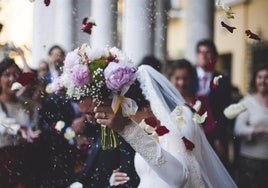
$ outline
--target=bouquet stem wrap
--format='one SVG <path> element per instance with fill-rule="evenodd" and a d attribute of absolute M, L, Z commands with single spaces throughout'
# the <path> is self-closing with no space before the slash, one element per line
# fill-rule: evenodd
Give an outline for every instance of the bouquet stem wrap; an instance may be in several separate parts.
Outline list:
<path fill-rule="evenodd" d="M 112 149 L 117 148 L 119 146 L 119 142 L 117 133 L 113 130 L 109 128 L 104 125 L 101 125 L 101 145 L 103 150 Z"/>

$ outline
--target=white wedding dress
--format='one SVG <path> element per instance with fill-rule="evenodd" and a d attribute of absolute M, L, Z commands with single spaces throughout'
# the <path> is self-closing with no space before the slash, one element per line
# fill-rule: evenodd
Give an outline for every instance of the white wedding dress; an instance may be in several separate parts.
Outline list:
<path fill-rule="evenodd" d="M 175 187 L 194 188 L 200 188 L 204 187 L 213 188 L 233 188 L 237 187 L 227 172 L 210 146 L 201 128 L 192 120 L 193 114 L 184 104 L 184 100 L 181 96 L 168 80 L 162 75 L 148 66 L 144 65 L 139 67 L 137 74 L 137 78 L 140 82 L 142 91 L 144 95 L 149 102 L 153 113 L 160 122 L 169 129 L 169 133 L 159 137 L 159 143 L 155 142 L 152 138 L 148 136 L 142 128 L 134 122 L 127 126 L 119 133 L 133 148 L 136 152 L 135 161 L 135 167 L 140 179 L 140 183 L 139 188 L 171 188 Z M 176 106 L 181 106 L 183 110 L 182 116 L 186 124 L 179 128 L 176 124 Z M 186 150 L 185 146 L 182 140 L 183 135 L 196 146 L 192 151 Z"/>

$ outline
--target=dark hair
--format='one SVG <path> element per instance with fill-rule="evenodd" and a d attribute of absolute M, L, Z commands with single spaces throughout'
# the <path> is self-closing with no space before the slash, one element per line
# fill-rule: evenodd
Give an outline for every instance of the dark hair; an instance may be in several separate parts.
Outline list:
<path fill-rule="evenodd" d="M 191 79 L 190 87 L 190 91 L 193 93 L 195 93 L 196 92 L 198 88 L 198 84 L 197 79 L 198 81 L 197 74 L 194 67 L 193 66 L 188 60 L 184 59 L 180 59 L 178 60 L 172 61 L 171 64 L 168 74 L 168 76 L 169 80 L 176 70 L 181 69 L 186 69 Z"/>
<path fill-rule="evenodd" d="M 3 72 L 12 66 L 13 66 L 17 67 L 21 74 L 21 70 L 15 62 L 14 59 L 9 58 L 5 58 L 1 61 L 0 66 L 0 76 L 2 76 Z"/>
<path fill-rule="evenodd" d="M 48 54 L 48 55 L 52 55 L 51 54 L 54 49 L 59 49 L 61 52 L 61 54 L 64 58 L 65 56 L 65 51 L 62 49 L 64 48 L 62 48 L 58 45 L 54 45 L 49 49 Z"/>
<path fill-rule="evenodd" d="M 125 95 L 125 97 L 127 97 L 133 99 L 136 103 L 138 107 L 139 110 L 144 107 L 148 107 L 146 106 L 150 105 L 149 101 L 144 98 L 146 97 L 142 94 L 142 90 L 141 90 L 139 81 L 136 80 L 130 87 Z"/>
<path fill-rule="evenodd" d="M 177 69 L 186 69 L 188 73 L 189 73 L 191 78 L 194 79 L 196 73 L 194 68 L 190 62 L 188 60 L 184 59 L 181 59 L 173 61 L 172 60 L 168 74 L 169 80 L 171 77 Z"/>
<path fill-rule="evenodd" d="M 264 70 L 268 70 L 268 64 L 266 63 L 264 64 L 259 64 L 254 68 L 252 77 L 251 78 L 249 91 L 252 93 L 255 93 L 257 91 L 256 84 L 256 79 L 258 72 Z"/>
<path fill-rule="evenodd" d="M 142 65 L 148 65 L 150 66 L 159 72 L 161 72 L 162 65 L 161 63 L 156 57 L 152 56 L 147 56 L 143 58 L 139 65 L 139 66 Z"/>
<path fill-rule="evenodd" d="M 21 74 L 22 72 L 21 70 L 15 62 L 14 59 L 8 58 L 4 58 L 0 63 L 0 78 L 4 72 L 5 71 L 9 68 L 13 66 L 15 66 L 20 72 Z M 0 93 L 2 92 L 1 89 L 1 85 L 0 88 Z"/>
<path fill-rule="evenodd" d="M 206 46 L 210 48 L 212 53 L 215 58 L 218 56 L 217 48 L 216 47 L 213 41 L 209 39 L 204 39 L 202 40 L 201 40 L 197 43 L 196 48 L 196 52 L 198 53 L 200 45 L 201 46 Z"/>

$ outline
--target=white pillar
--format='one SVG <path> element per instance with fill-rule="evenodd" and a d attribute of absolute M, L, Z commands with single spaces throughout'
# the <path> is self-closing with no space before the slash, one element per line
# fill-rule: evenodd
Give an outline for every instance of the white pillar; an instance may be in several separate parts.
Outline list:
<path fill-rule="evenodd" d="M 55 4 L 52 0 L 50 6 L 46 7 L 43 1 L 35 1 L 34 3 L 33 20 L 33 36 L 31 48 L 32 56 L 32 68 L 37 68 L 41 59 L 45 59 L 48 55 L 47 54 L 48 50 L 50 47 L 54 42 L 54 23 L 53 21 L 55 16 L 55 12 L 54 10 L 56 9 Z"/>
<path fill-rule="evenodd" d="M 85 33 L 81 30 L 82 26 L 82 22 L 85 17 L 90 17 L 91 13 L 91 0 L 76 0 L 74 5 L 74 9 L 73 9 L 75 17 L 74 20 L 74 39 L 74 46 L 75 48 L 80 46 L 84 43 L 89 43 L 89 40 L 90 36 L 86 33 Z"/>
<path fill-rule="evenodd" d="M 212 0 L 187 0 L 186 3 L 186 26 L 187 32 L 186 41 L 186 53 L 185 55 L 187 59 L 194 63 L 196 62 L 196 52 L 195 48 L 198 41 L 205 38 L 213 39 L 214 14 L 214 10 L 215 2 Z"/>
<path fill-rule="evenodd" d="M 55 27 L 54 34 L 55 32 L 55 44 L 57 44 L 61 46 L 64 50 L 68 51 L 73 50 L 74 46 L 73 39 L 73 0 L 57 0 L 55 1 L 56 5 L 57 9 L 56 9 L 54 21 Z"/>
<path fill-rule="evenodd" d="M 100 48 L 107 47 L 107 46 L 112 47 L 117 45 L 117 0 L 92 0 L 92 10 L 91 8 L 92 15 L 91 17 L 95 20 L 96 24 L 97 25 L 93 27 L 91 37 L 91 46 Z"/>
<path fill-rule="evenodd" d="M 166 43 L 167 35 L 167 10 L 168 0 L 156 0 L 156 6 L 155 19 L 156 17 L 155 23 L 155 27 L 154 46 L 154 54 L 156 58 L 157 58 L 164 64 L 166 60 L 166 53 L 167 47 Z"/>
<path fill-rule="evenodd" d="M 124 0 L 123 19 L 122 42 L 122 47 L 124 52 L 132 59 L 135 64 L 139 64 L 143 57 L 147 55 L 153 55 L 153 48 L 154 34 L 153 36 L 154 20 L 153 16 L 154 14 L 154 4 L 155 0 Z"/>

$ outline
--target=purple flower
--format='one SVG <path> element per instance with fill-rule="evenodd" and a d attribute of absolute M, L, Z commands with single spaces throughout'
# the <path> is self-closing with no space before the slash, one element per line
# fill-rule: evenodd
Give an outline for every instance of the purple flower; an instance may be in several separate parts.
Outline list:
<path fill-rule="evenodd" d="M 76 65 L 75 65 L 72 70 L 72 75 L 73 81 L 75 85 L 76 86 L 83 86 L 89 83 L 90 81 L 90 73 L 88 68 L 87 65 L 83 65 L 80 64 Z"/>
<path fill-rule="evenodd" d="M 106 68 L 104 71 L 104 74 L 106 82 L 107 88 L 111 90 L 120 90 L 125 86 L 131 85 L 135 80 L 136 78 L 136 76 L 132 69 L 132 67 L 126 64 L 111 62 Z"/>
<path fill-rule="evenodd" d="M 81 58 L 77 53 L 77 51 L 71 51 L 73 52 L 69 52 L 66 57 L 64 61 L 64 64 L 66 68 L 70 70 L 71 69 L 76 65 L 80 63 L 78 62 L 82 59 Z"/>

